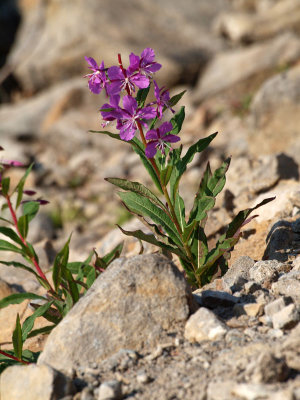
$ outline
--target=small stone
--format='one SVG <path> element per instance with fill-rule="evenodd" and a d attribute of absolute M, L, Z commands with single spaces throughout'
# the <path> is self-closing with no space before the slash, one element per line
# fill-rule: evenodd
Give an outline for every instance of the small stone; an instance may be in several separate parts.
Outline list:
<path fill-rule="evenodd" d="M 293 278 L 288 279 L 290 278 L 285 279 L 283 278 L 273 283 L 271 289 L 274 294 L 278 294 L 283 295 L 290 296 L 296 299 L 300 299 L 300 280 Z"/>
<path fill-rule="evenodd" d="M 262 315 L 264 310 L 264 305 L 260 303 L 247 303 L 245 304 L 236 304 L 233 308 L 234 313 L 237 315 L 241 315 L 245 314 L 251 317 L 254 317 Z"/>
<path fill-rule="evenodd" d="M 13 366 L 8 368 L 1 374 L 0 389 L 0 396 L 1 400 L 57 400 L 69 394 L 73 394 L 73 386 L 71 380 L 57 371 L 46 365 L 39 366 L 34 364 L 23 366 Z"/>
<path fill-rule="evenodd" d="M 265 313 L 268 317 L 272 317 L 274 314 L 283 309 L 283 308 L 291 303 L 292 303 L 292 299 L 289 297 L 281 297 L 271 302 L 265 306 Z"/>
<path fill-rule="evenodd" d="M 251 374 L 251 380 L 254 383 L 270 383 L 281 382 L 285 381 L 289 373 L 289 369 L 284 358 L 276 358 L 270 351 L 264 351 L 258 358 L 254 363 L 253 370 Z"/>
<path fill-rule="evenodd" d="M 98 400 L 117 400 L 122 399 L 122 389 L 121 382 L 116 380 L 111 380 L 113 381 L 107 381 L 102 383 L 99 388 L 98 395 Z"/>
<path fill-rule="evenodd" d="M 233 264 L 223 277 L 222 280 L 229 286 L 230 286 L 233 291 L 237 291 L 240 290 L 249 279 L 249 270 L 255 263 L 256 262 L 249 257 L 247 256 L 242 256 Z"/>
<path fill-rule="evenodd" d="M 272 261 L 260 261 L 256 262 L 249 272 L 250 278 L 256 282 L 256 283 L 261 284 L 267 283 L 276 280 L 278 276 L 278 272 L 277 271 L 281 263 L 275 260 L 270 260 Z"/>
<path fill-rule="evenodd" d="M 299 313 L 295 305 L 293 304 L 289 304 L 289 305 L 285 307 L 273 315 L 272 320 L 274 329 L 291 329 L 296 326 L 299 321 Z"/>
<path fill-rule="evenodd" d="M 227 326 L 217 318 L 215 314 L 211 311 L 203 307 L 202 306 L 199 310 L 190 317 L 185 326 L 185 338 L 191 342 L 199 342 L 207 340 L 219 340 L 223 338 L 228 330 Z"/>
<path fill-rule="evenodd" d="M 142 371 L 138 373 L 136 378 L 138 383 L 145 384 L 149 383 L 151 380 L 149 376 L 143 371 Z"/>
<path fill-rule="evenodd" d="M 196 295 L 196 301 L 203 306 L 209 308 L 209 309 L 213 309 L 220 306 L 223 307 L 231 307 L 238 302 L 239 302 L 239 298 L 236 297 L 226 292 L 222 291 L 206 290 L 204 290 L 200 292 L 196 291 L 193 293 L 195 297 L 195 293 Z"/>
<path fill-rule="evenodd" d="M 244 288 L 246 294 L 252 294 L 261 289 L 261 286 L 257 283 L 254 281 L 249 281 L 245 283 Z"/>

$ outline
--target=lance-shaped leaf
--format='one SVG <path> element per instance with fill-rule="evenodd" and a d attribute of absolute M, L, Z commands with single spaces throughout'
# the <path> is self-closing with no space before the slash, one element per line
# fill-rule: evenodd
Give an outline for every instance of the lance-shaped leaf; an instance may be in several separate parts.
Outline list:
<path fill-rule="evenodd" d="M 197 225 L 194 230 L 193 234 L 191 238 L 192 239 L 190 248 L 193 256 L 194 262 L 196 269 L 195 273 L 197 274 L 201 268 L 203 264 L 204 263 L 208 253 L 208 248 L 207 239 L 205 234 L 203 228 L 198 225 Z"/>
<path fill-rule="evenodd" d="M 8 237 L 16 243 L 20 245 L 22 247 L 24 247 L 24 245 L 22 241 L 19 236 L 18 236 L 14 230 L 8 227 L 2 227 L 4 226 L 0 227 L 0 233 Z"/>
<path fill-rule="evenodd" d="M 23 215 L 28 217 L 28 223 L 33 219 L 38 212 L 40 204 L 36 201 L 31 201 L 23 204 Z"/>
<path fill-rule="evenodd" d="M 170 122 L 172 123 L 173 127 L 172 131 L 170 133 L 174 135 L 176 135 L 181 131 L 182 125 L 184 121 L 185 117 L 185 108 L 186 107 L 182 106 L 179 112 L 174 115 Z"/>
<path fill-rule="evenodd" d="M 152 234 L 147 234 L 140 230 L 130 231 L 124 230 L 122 227 L 118 226 L 118 227 L 125 235 L 134 237 L 138 239 L 154 245 L 159 247 L 162 249 L 175 254 L 182 258 L 186 258 L 185 254 L 179 249 L 166 244 L 156 239 L 156 237 Z"/>
<path fill-rule="evenodd" d="M 102 259 L 106 265 L 106 267 L 114 260 L 120 256 L 123 249 L 124 243 L 123 241 L 116 246 L 108 253 L 104 256 L 103 255 Z"/>
<path fill-rule="evenodd" d="M 62 269 L 62 275 L 65 280 L 66 280 L 69 290 L 68 294 L 69 293 L 72 299 L 72 305 L 76 303 L 79 299 L 79 292 L 78 287 L 70 271 L 66 268 L 67 263 L 67 261 L 65 265 Z"/>
<path fill-rule="evenodd" d="M 222 190 L 223 189 L 226 182 L 226 178 L 225 175 L 228 169 L 230 164 L 231 158 L 227 158 L 223 163 L 220 168 L 219 168 L 214 172 L 210 178 L 207 183 L 207 187 L 212 193 L 215 198 Z"/>
<path fill-rule="evenodd" d="M 186 92 L 186 90 L 185 90 L 181 92 L 180 93 L 173 96 L 171 98 L 168 102 L 168 105 L 171 107 L 175 106 L 181 99 Z M 167 107 L 164 107 L 164 111 L 166 108 Z"/>
<path fill-rule="evenodd" d="M 9 242 L 8 242 L 4 240 L 0 239 L 0 251 L 11 251 L 16 253 L 23 254 L 24 251 L 18 247 Z"/>
<path fill-rule="evenodd" d="M 132 182 L 125 179 L 113 178 L 105 178 L 107 181 L 119 187 L 124 190 L 133 192 L 138 194 L 149 199 L 155 204 L 157 205 L 164 210 L 166 210 L 166 208 L 164 204 L 159 200 L 157 196 L 146 187 L 142 184 L 138 182 Z"/>
<path fill-rule="evenodd" d="M 25 173 L 19 182 L 14 190 L 14 192 L 17 192 L 16 209 L 18 208 L 21 203 L 23 195 L 24 184 L 25 184 L 27 178 L 33 167 L 33 162 L 27 169 Z"/>
<path fill-rule="evenodd" d="M 10 178 L 8 177 L 1 179 L 1 191 L 3 195 L 3 196 L 7 196 L 9 191 L 10 185 Z"/>
<path fill-rule="evenodd" d="M 52 276 L 55 289 L 57 291 L 62 279 L 62 272 L 67 266 L 69 254 L 69 245 L 71 237 L 71 234 L 68 240 L 62 249 L 56 256 L 54 263 Z"/>
<path fill-rule="evenodd" d="M 121 135 L 117 134 L 107 131 L 100 131 L 90 130 L 87 132 L 94 133 L 98 133 L 106 135 L 114 139 L 121 141 L 123 141 L 120 137 L 120 136 Z"/>
<path fill-rule="evenodd" d="M 175 198 L 176 192 L 177 192 L 180 179 L 186 169 L 188 164 L 193 160 L 195 154 L 201 152 L 207 148 L 210 143 L 215 137 L 218 133 L 215 133 L 205 138 L 201 139 L 190 147 L 187 151 L 185 155 L 175 163 L 171 176 L 170 182 L 171 194 L 173 201 Z"/>
<path fill-rule="evenodd" d="M 18 229 L 23 238 L 26 238 L 28 233 L 28 228 L 29 224 L 28 215 L 24 215 L 19 218 L 17 223 Z"/>
<path fill-rule="evenodd" d="M 23 269 L 33 274 L 37 277 L 38 277 L 38 275 L 31 267 L 27 266 L 26 265 L 19 262 L 9 261 L 7 261 L 1 260 L 0 263 L 1 264 L 8 266 L 12 266 L 14 267 Z"/>
<path fill-rule="evenodd" d="M 174 206 L 176 217 L 182 232 L 184 231 L 186 225 L 185 216 L 185 206 L 184 201 L 181 196 L 177 192 L 175 199 L 175 208 Z"/>
<path fill-rule="evenodd" d="M 249 208 L 239 212 L 233 220 L 229 225 L 227 230 L 226 233 L 226 238 L 229 238 L 234 236 L 245 222 L 251 212 L 275 199 L 275 197 L 270 197 L 272 198 L 267 198 L 252 208 Z"/>
<path fill-rule="evenodd" d="M 36 336 L 42 334 L 47 334 L 51 332 L 56 325 L 49 325 L 38 329 L 32 330 L 28 333 L 27 338 L 35 337 Z"/>
<path fill-rule="evenodd" d="M 121 199 L 131 211 L 140 215 L 147 216 L 151 218 L 151 220 L 157 224 L 162 226 L 165 231 L 179 247 L 182 247 L 181 239 L 174 223 L 166 214 L 163 210 L 155 205 L 148 199 L 141 196 L 135 193 L 129 192 L 118 192 Z"/>
<path fill-rule="evenodd" d="M 19 314 L 17 314 L 16 322 L 16 326 L 14 331 L 13 332 L 12 338 L 15 356 L 20 360 L 22 359 L 22 350 L 23 346 L 22 335 L 22 330 L 20 322 Z"/>
<path fill-rule="evenodd" d="M 150 84 L 148 87 L 143 89 L 139 89 L 137 93 L 136 100 L 139 108 L 143 108 L 148 95 L 150 88 Z"/>
<path fill-rule="evenodd" d="M 22 326 L 22 341 L 24 342 L 27 338 L 29 333 L 32 329 L 34 325 L 36 318 L 43 316 L 44 313 L 46 313 L 53 303 L 53 301 L 51 301 L 41 306 L 30 316 L 25 320 Z"/>
<path fill-rule="evenodd" d="M 40 296 L 33 293 L 14 293 L 0 300 L 0 309 L 3 308 L 4 308 L 12 304 L 19 304 L 23 302 L 25 300 L 32 300 L 36 299 L 41 300 L 46 300 L 45 297 Z"/>

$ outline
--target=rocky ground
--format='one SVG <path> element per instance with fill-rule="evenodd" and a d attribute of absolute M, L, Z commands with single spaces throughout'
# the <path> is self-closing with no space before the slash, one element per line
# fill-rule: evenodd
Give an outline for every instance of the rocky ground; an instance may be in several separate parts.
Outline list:
<path fill-rule="evenodd" d="M 21 0 L 19 4 L 22 21 L 16 41 L 0 73 L 0 80 L 6 79 L 0 89 L 0 145 L 4 147 L 3 158 L 18 159 L 26 164 L 35 161 L 34 170 L 26 185 L 50 201 L 34 221 L 29 239 L 35 246 L 46 272 L 50 267 L 55 254 L 72 231 L 71 260 L 84 260 L 93 248 L 103 255 L 121 241 L 126 240 L 122 256 L 100 277 L 92 292 L 79 302 L 47 340 L 43 337 L 28 340 L 27 347 L 34 351 L 45 349 L 37 366 L 7 368 L 1 379 L 1 399 L 127 399 L 276 400 L 300 400 L 299 360 L 300 278 L 300 170 L 300 2 L 296 0 L 240 0 L 196 1 L 114 2 L 89 0 L 47 1 Z M 209 218 L 206 232 L 212 244 L 239 210 L 253 206 L 265 198 L 276 195 L 276 200 L 258 210 L 259 216 L 245 226 L 243 237 L 231 253 L 230 268 L 226 275 L 192 294 L 174 265 L 157 255 L 151 255 L 156 249 L 145 245 L 145 256 L 138 256 L 141 247 L 134 239 L 124 238 L 115 223 L 134 229 L 140 224 L 123 210 L 112 187 L 103 178 L 113 176 L 150 183 L 139 162 L 126 145 L 86 131 L 100 128 L 99 108 L 104 99 L 89 92 L 82 76 L 87 72 L 84 55 L 92 56 L 109 64 L 116 63 L 116 53 L 121 52 L 124 60 L 131 51 L 138 53 L 146 46 L 152 46 L 163 67 L 158 76 L 159 84 L 168 86 L 173 94 L 187 89 L 180 105 L 186 105 L 186 119 L 181 137 L 185 146 L 216 131 L 218 135 L 208 150 L 193 162 L 185 178 L 181 192 L 187 203 L 191 204 L 197 184 L 208 159 L 214 169 L 230 154 L 232 158 L 225 188 Z M 38 284 L 24 272 L 0 266 L 1 298 L 14 291 L 40 291 Z M 31 312 L 26 303 L 0 310 L 0 348 L 11 348 L 11 336 L 17 312 L 25 319 Z M 15 183 L 23 171 L 11 170 Z M 34 393 L 38 380 L 43 391 Z M 128 13 L 128 19 L 120 12 L 124 7 Z"/>

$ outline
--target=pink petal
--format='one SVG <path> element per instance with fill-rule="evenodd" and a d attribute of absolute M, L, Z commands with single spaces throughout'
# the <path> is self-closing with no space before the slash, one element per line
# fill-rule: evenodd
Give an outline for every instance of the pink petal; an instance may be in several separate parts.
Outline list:
<path fill-rule="evenodd" d="M 148 106 L 140 110 L 138 113 L 141 117 L 141 118 L 150 119 L 155 118 L 156 116 L 156 110 L 152 107 Z"/>
<path fill-rule="evenodd" d="M 90 66 L 91 67 L 94 69 L 98 69 L 98 65 L 96 61 L 91 57 L 85 57 L 85 59 L 88 63 Z"/>
<path fill-rule="evenodd" d="M 137 104 L 136 100 L 132 97 L 128 95 L 127 95 L 123 97 L 123 106 L 125 110 L 129 112 L 130 115 L 134 115 L 137 108 Z"/>
<path fill-rule="evenodd" d="M 173 128 L 173 126 L 171 122 L 165 122 L 159 127 L 160 137 L 163 137 L 166 133 L 171 131 Z"/>
<path fill-rule="evenodd" d="M 146 134 L 145 138 L 148 140 L 156 140 L 158 139 L 157 130 L 155 129 L 148 131 Z"/>
<path fill-rule="evenodd" d="M 150 83 L 149 79 L 145 76 L 140 74 L 138 74 L 134 76 L 129 79 L 138 87 L 142 89 L 142 88 L 146 88 L 148 87 Z"/>
<path fill-rule="evenodd" d="M 108 76 L 110 80 L 117 80 L 124 79 L 124 76 L 120 67 L 116 66 L 113 66 L 108 69 Z"/>
<path fill-rule="evenodd" d="M 142 57 L 146 63 L 153 62 L 155 57 L 155 54 L 153 49 L 151 48 L 146 48 L 142 51 L 141 55 L 141 59 Z"/>
<path fill-rule="evenodd" d="M 175 135 L 167 135 L 163 137 L 163 141 L 166 142 L 174 143 L 180 141 L 180 137 L 179 137 Z"/>
<path fill-rule="evenodd" d="M 156 145 L 157 147 L 157 141 L 153 141 L 153 142 L 148 143 L 146 147 L 145 152 L 147 158 L 153 158 L 155 155 L 157 151 Z"/>

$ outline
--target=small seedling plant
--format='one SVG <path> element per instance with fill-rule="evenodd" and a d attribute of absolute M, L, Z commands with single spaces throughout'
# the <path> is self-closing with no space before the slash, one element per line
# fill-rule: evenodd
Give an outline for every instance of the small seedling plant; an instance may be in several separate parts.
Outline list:
<path fill-rule="evenodd" d="M 157 246 L 167 255 L 174 254 L 178 256 L 187 278 L 192 287 L 197 288 L 209 283 L 217 272 L 224 274 L 228 268 L 227 255 L 241 237 L 241 227 L 252 219 L 249 215 L 254 210 L 272 200 L 273 198 L 266 199 L 254 207 L 239 212 L 229 225 L 225 233 L 221 235 L 213 248 L 209 248 L 205 228 L 209 211 L 214 207 L 217 195 L 222 191 L 226 181 L 226 175 L 230 162 L 230 158 L 226 159 L 217 170 L 212 171 L 209 162 L 200 180 L 191 210 L 187 213 L 184 201 L 180 194 L 180 183 L 188 167 L 195 155 L 204 151 L 215 137 L 217 132 L 200 139 L 186 150 L 184 154 L 182 145 L 172 148 L 173 144 L 178 143 L 185 116 L 185 108 L 181 107 L 177 112 L 173 109 L 185 93 L 184 91 L 170 98 L 169 91 L 164 87 L 159 87 L 153 75 L 162 68 L 161 64 L 155 61 L 155 54 L 152 48 L 145 48 L 139 56 L 133 53 L 129 54 L 129 65 L 126 69 L 119 53 L 117 65 L 106 68 L 103 60 L 99 66 L 92 57 L 86 57 L 90 73 L 86 75 L 90 91 L 96 95 L 103 91 L 109 100 L 99 109 L 103 121 L 102 128 L 114 123 L 118 133 L 114 133 L 107 130 L 89 131 L 110 136 L 113 139 L 126 142 L 136 152 L 151 178 L 156 188 L 155 192 L 139 182 L 113 177 L 105 179 L 123 190 L 118 193 L 125 207 L 146 225 L 150 233 L 145 233 L 141 230 L 128 231 L 119 226 L 124 234 Z M 155 101 L 146 103 L 150 91 L 154 92 Z"/>
<path fill-rule="evenodd" d="M 0 235 L 6 239 L 0 239 L 0 252 L 13 252 L 20 256 L 23 261 L 10 261 L 0 258 L 0 264 L 10 267 L 20 268 L 34 275 L 37 280 L 45 290 L 45 296 L 27 292 L 12 294 L 0 300 L 0 309 L 13 304 L 19 304 L 26 300 L 32 301 L 31 305 L 35 310 L 21 325 L 19 313 L 16 318 L 16 325 L 12 336 L 13 350 L 0 350 L 0 374 L 7 366 L 19 363 L 26 364 L 37 361 L 39 353 L 34 353 L 28 350 L 23 350 L 23 345 L 26 339 L 41 334 L 50 333 L 53 328 L 65 317 L 68 312 L 84 293 L 88 290 L 95 280 L 122 251 L 123 243 L 119 244 L 108 254 L 100 258 L 94 249 L 84 262 L 69 262 L 69 247 L 71 235 L 63 247 L 57 254 L 50 274 L 45 274 L 33 245 L 27 240 L 30 224 L 39 211 L 39 207 L 49 202 L 41 198 L 36 198 L 36 192 L 32 190 L 25 190 L 24 185 L 33 165 L 30 165 L 14 189 L 11 189 L 10 179 L 6 172 L 12 167 L 25 167 L 20 162 L 13 160 L 0 160 L 0 195 L 3 201 L 0 219 L 2 223 L 0 227 Z M 43 316 L 50 324 L 40 329 L 34 329 L 35 319 Z"/>

